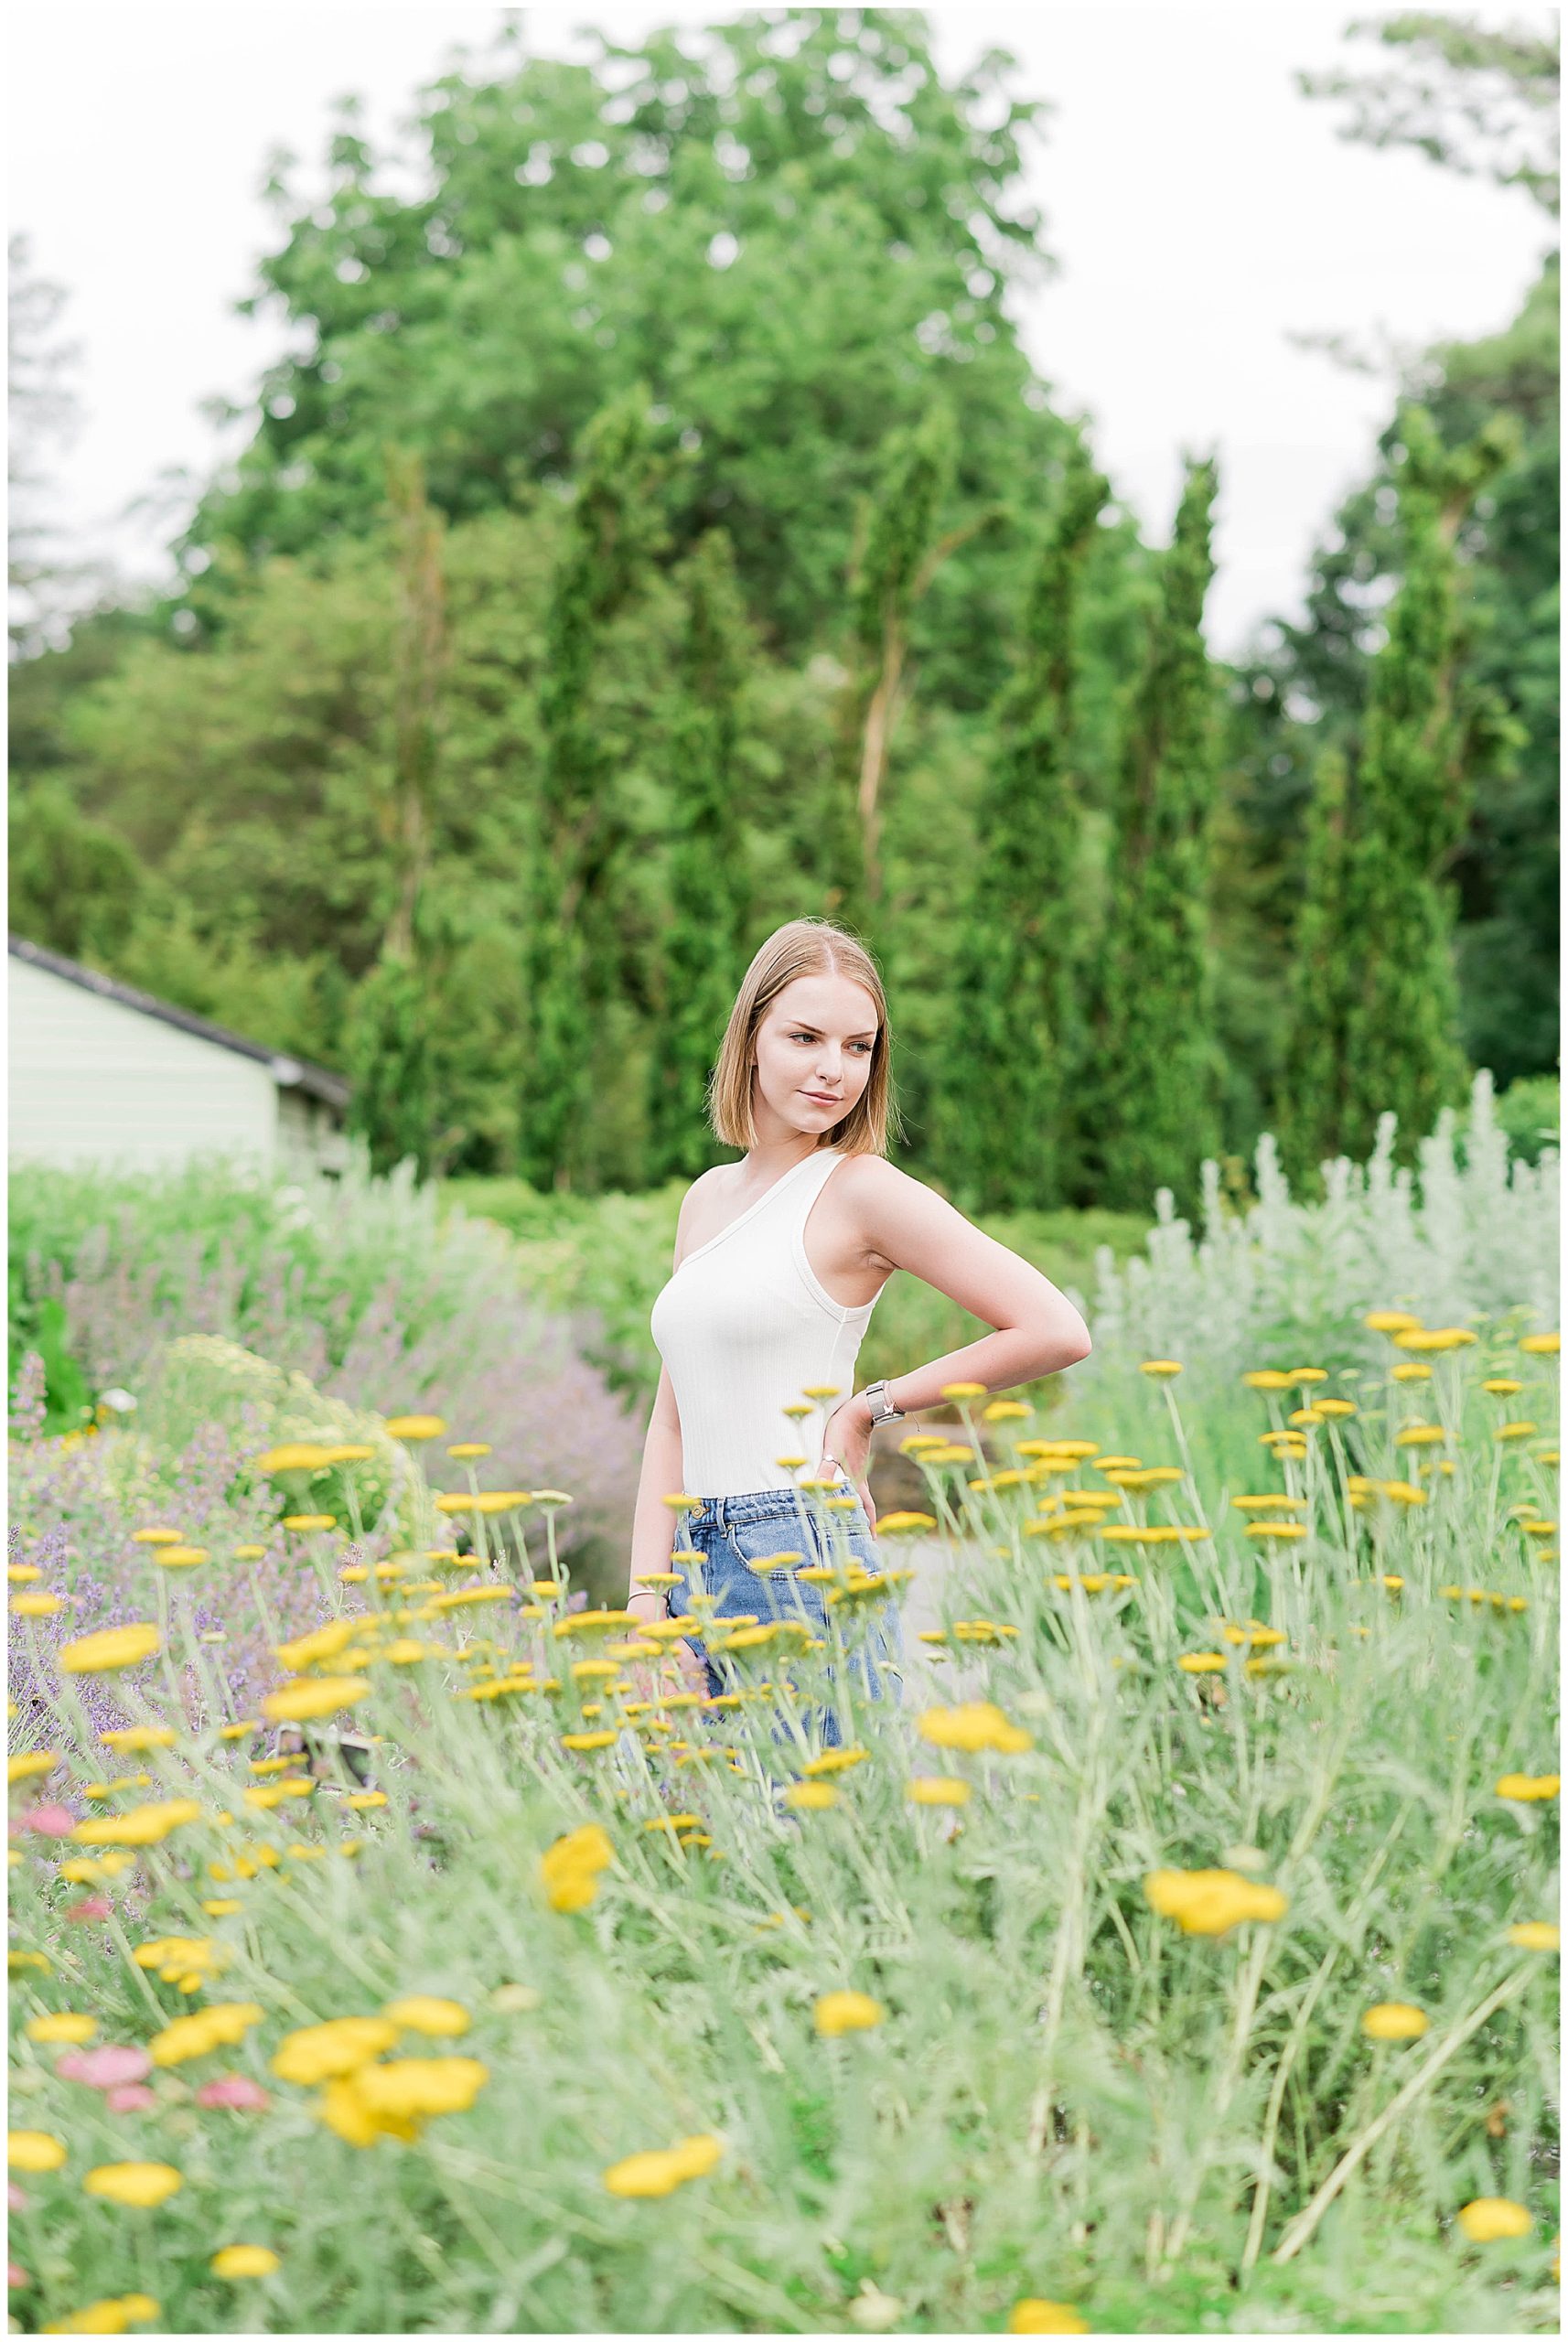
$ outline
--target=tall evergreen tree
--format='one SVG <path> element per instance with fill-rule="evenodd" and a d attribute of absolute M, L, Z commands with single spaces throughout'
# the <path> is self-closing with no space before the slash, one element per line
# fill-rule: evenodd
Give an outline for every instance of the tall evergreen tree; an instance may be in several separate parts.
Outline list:
<path fill-rule="evenodd" d="M 412 953 L 387 948 L 356 988 L 349 1004 L 345 1035 L 348 1067 L 352 1085 L 348 1127 L 366 1137 L 372 1168 L 383 1173 L 412 1158 L 420 1179 L 430 1173 L 434 1103 L 430 1060 L 428 996 Z"/>
<path fill-rule="evenodd" d="M 1291 974 L 1291 1007 L 1283 1081 L 1272 1122 L 1286 1167 L 1301 1190 L 1312 1184 L 1320 1155 L 1320 1141 L 1337 1103 L 1349 1005 L 1348 984 L 1354 971 L 1344 955 L 1348 770 L 1343 752 L 1330 746 L 1319 756 L 1308 806 L 1304 897 L 1296 924 Z"/>
<path fill-rule="evenodd" d="M 1079 1044 L 1071 877 L 1079 854 L 1081 813 L 1073 771 L 1074 618 L 1083 562 L 1110 488 L 1076 439 L 1026 596 L 1020 664 L 998 707 L 998 743 L 978 805 L 976 874 L 955 947 L 949 1044 L 929 1136 L 935 1166 L 970 1210 L 1057 1207 L 1069 1199 L 1073 1176 L 1069 1090 L 1072 1059 Z"/>
<path fill-rule="evenodd" d="M 438 755 L 442 678 L 447 657 L 442 516 L 428 502 L 422 458 L 409 449 L 390 446 L 383 451 L 387 496 L 392 523 L 394 601 L 392 788 L 380 820 L 392 897 L 380 955 L 356 993 L 349 1022 L 349 1053 L 355 1086 L 349 1121 L 368 1140 L 372 1165 L 382 1171 L 411 1156 L 422 1179 L 432 1170 L 431 973 L 419 951 L 421 893 L 426 869 Z"/>
<path fill-rule="evenodd" d="M 1086 1062 L 1078 1087 L 1083 1138 L 1083 1201 L 1146 1212 L 1158 1187 L 1168 1186 L 1183 1207 L 1195 1203 L 1199 1163 L 1218 1151 L 1218 1072 L 1208 926 L 1211 824 L 1218 766 L 1217 693 L 1200 623 L 1212 566 L 1210 531 L 1218 469 L 1214 458 L 1188 460 L 1171 545 L 1160 564 L 1160 592 L 1122 759 L 1108 921 Z"/>
<path fill-rule="evenodd" d="M 854 567 L 852 661 L 840 708 L 839 755 L 829 775 L 830 803 L 822 830 L 826 909 L 851 928 L 864 926 L 883 891 L 879 849 L 883 792 L 894 728 L 908 689 L 907 665 L 910 614 L 946 553 L 974 531 L 972 522 L 950 540 L 934 543 L 935 521 L 953 471 L 953 423 L 950 410 L 936 406 L 914 428 L 895 430 L 884 444 L 877 486 L 861 516 L 860 542 Z"/>
<path fill-rule="evenodd" d="M 1444 1103 L 1461 1104 L 1466 1086 L 1454 957 L 1455 890 L 1444 871 L 1465 833 L 1469 811 L 1468 731 L 1456 702 L 1455 673 L 1459 639 L 1455 536 L 1474 497 L 1517 448 L 1517 429 L 1501 417 L 1456 452 L 1444 449 L 1424 409 L 1411 405 L 1401 419 L 1403 461 L 1397 472 L 1405 567 L 1371 671 L 1362 747 L 1351 790 L 1342 861 L 1320 854 L 1302 917 L 1325 969 L 1324 997 L 1300 997 L 1291 1057 L 1315 1078 L 1292 1104 L 1298 1171 L 1340 1152 L 1361 1157 L 1373 1144 L 1379 1115 L 1391 1110 L 1399 1117 L 1397 1149 L 1408 1161 Z M 1309 1046 L 1302 1026 L 1315 1015 L 1332 1020 L 1332 1031 Z"/>
<path fill-rule="evenodd" d="M 712 1140 L 706 1123 L 706 1090 L 714 1057 L 744 970 L 748 916 L 735 763 L 737 697 L 745 659 L 743 622 L 733 551 L 726 532 L 715 529 L 703 538 L 685 565 L 688 617 L 671 758 L 673 838 L 670 857 L 671 915 L 654 987 L 658 1007 L 650 1050 L 648 1119 L 649 1169 L 651 1179 L 696 1176 L 710 1161 Z"/>
<path fill-rule="evenodd" d="M 566 543 L 552 588 L 540 708 L 543 744 L 542 784 L 532 819 L 524 938 L 527 1026 L 519 1144 L 520 1169 L 537 1187 L 570 1187 L 587 1126 L 596 1018 L 618 961 L 612 870 L 618 837 L 609 809 L 608 767 L 591 693 L 604 628 L 629 595 L 655 540 L 656 521 L 648 492 L 654 474 L 646 392 L 635 388 L 606 407 L 584 433 L 577 489 Z"/>
<path fill-rule="evenodd" d="M 385 459 L 395 546 L 394 580 L 396 619 L 393 678 L 395 791 L 388 840 L 398 888 L 387 933 L 388 948 L 405 954 L 413 951 L 416 909 L 426 868 L 438 750 L 441 677 L 447 657 L 443 555 L 444 517 L 427 500 L 423 460 L 413 451 L 389 446 Z"/>

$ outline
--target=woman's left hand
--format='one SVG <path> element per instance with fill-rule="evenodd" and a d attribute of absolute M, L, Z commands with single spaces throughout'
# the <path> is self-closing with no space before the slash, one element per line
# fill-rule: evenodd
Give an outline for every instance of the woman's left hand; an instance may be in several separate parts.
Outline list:
<path fill-rule="evenodd" d="M 836 1461 L 860 1495 L 874 1532 L 875 1524 L 875 1510 L 869 1488 L 869 1458 L 873 1431 L 869 1410 L 862 1394 L 856 1394 L 841 1403 L 829 1419 L 824 1429 L 819 1477 L 825 1477 L 830 1464 Z"/>

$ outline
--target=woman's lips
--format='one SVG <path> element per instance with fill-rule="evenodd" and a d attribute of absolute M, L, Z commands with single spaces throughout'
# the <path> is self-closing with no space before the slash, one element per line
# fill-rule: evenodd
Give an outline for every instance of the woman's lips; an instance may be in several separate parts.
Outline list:
<path fill-rule="evenodd" d="M 829 1105 L 836 1105 L 842 1102 L 839 1099 L 827 1096 L 822 1093 L 814 1093 L 809 1092 L 804 1094 L 814 1102 L 818 1102 Z"/>

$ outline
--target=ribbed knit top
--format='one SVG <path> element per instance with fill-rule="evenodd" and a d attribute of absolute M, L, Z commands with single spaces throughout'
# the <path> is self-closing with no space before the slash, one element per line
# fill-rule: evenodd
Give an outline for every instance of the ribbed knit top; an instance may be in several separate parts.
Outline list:
<path fill-rule="evenodd" d="M 650 1327 L 671 1379 L 682 1432 L 682 1489 L 696 1497 L 715 1497 L 788 1488 L 818 1466 L 822 1429 L 833 1409 L 853 1392 L 855 1360 L 875 1299 L 852 1309 L 832 1301 L 811 1269 L 803 1234 L 811 1206 L 844 1155 L 822 1147 L 792 1166 L 716 1236 L 687 1254 L 653 1303 Z M 813 1414 L 794 1420 L 781 1410 L 814 1386 L 836 1385 L 840 1397 L 813 1403 Z M 778 1456 L 804 1454 L 807 1466 L 794 1472 L 779 1465 Z"/>

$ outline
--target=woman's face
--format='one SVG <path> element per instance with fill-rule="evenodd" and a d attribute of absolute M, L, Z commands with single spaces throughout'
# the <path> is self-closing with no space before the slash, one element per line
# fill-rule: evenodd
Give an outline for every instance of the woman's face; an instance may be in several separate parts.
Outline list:
<path fill-rule="evenodd" d="M 758 1138 L 762 1144 L 778 1143 L 795 1133 L 826 1134 L 844 1119 L 866 1088 L 877 1037 L 878 1019 L 875 1003 L 863 985 L 842 974 L 801 975 L 787 984 L 768 1006 L 757 1032 L 753 1109 Z"/>

